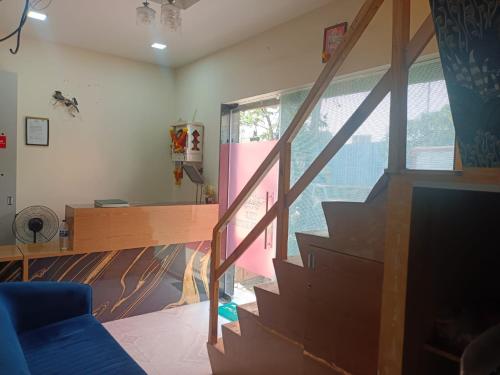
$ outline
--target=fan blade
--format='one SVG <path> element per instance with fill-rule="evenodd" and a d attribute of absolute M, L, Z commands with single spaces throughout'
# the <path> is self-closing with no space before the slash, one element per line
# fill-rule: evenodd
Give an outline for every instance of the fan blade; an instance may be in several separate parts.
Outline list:
<path fill-rule="evenodd" d="M 49 242 L 50 240 L 48 237 L 43 234 L 43 232 L 39 232 L 38 235 L 40 235 L 45 241 L 43 242 Z"/>

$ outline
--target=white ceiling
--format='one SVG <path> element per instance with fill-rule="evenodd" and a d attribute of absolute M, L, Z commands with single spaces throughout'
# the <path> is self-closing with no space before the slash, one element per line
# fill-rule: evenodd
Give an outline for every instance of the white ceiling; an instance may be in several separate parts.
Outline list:
<path fill-rule="evenodd" d="M 49 18 L 44 22 L 29 19 L 24 30 L 25 35 L 32 37 L 142 61 L 175 67 L 183 65 L 239 42 L 327 4 L 333 0 L 202 0 L 187 10 L 183 11 L 183 28 L 181 33 L 176 34 L 168 32 L 166 28 L 159 23 L 159 6 L 152 5 L 157 11 L 157 19 L 153 28 L 146 28 L 135 24 L 135 8 L 140 5 L 141 0 L 53 0 L 49 8 L 44 11 Z M 18 23 L 24 0 L 0 0 L 0 36 L 15 28 Z M 169 45 L 165 51 L 155 51 L 149 46 L 154 42 L 159 42 Z M 0 43 L 0 48 L 8 47 Z"/>

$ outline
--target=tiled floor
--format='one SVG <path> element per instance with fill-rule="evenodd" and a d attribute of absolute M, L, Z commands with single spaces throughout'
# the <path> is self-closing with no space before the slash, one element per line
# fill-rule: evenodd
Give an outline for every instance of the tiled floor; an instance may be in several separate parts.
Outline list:
<path fill-rule="evenodd" d="M 211 375 L 209 360 L 206 348 L 208 330 L 209 302 L 202 303 L 185 306 L 110 322 L 103 324 L 107 329 L 124 348 L 141 366 L 150 375 Z M 221 324 L 225 323 L 224 319 L 219 319 Z"/>

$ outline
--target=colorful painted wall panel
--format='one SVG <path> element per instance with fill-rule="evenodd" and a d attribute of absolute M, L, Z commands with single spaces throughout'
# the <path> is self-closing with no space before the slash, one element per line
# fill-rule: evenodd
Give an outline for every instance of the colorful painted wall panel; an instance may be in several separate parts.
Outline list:
<path fill-rule="evenodd" d="M 103 322 L 166 309 L 180 305 L 199 302 L 207 299 L 208 291 L 208 277 L 210 250 L 210 242 L 152 247 L 147 248 L 74 255 L 29 260 L 29 280 L 33 282 L 40 281 L 72 281 L 90 284 L 93 289 L 93 310 L 96 317 Z"/>
<path fill-rule="evenodd" d="M 0 262 L 0 282 L 7 282 L 22 281 L 22 261 L 11 261 L 9 262 Z"/>

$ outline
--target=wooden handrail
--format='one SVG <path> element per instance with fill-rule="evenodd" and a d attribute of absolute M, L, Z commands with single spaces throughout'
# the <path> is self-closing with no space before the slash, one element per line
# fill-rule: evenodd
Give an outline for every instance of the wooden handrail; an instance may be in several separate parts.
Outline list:
<path fill-rule="evenodd" d="M 353 135 L 366 120 L 390 91 L 391 83 L 391 70 L 389 70 L 382 78 L 375 87 L 351 116 L 344 125 L 335 135 L 323 150 L 316 158 L 291 189 L 286 198 L 286 204 L 289 208 L 298 197 Z"/>
<path fill-rule="evenodd" d="M 262 233 L 271 223 L 275 219 L 277 215 L 278 202 L 276 202 L 260 220 L 245 238 L 241 242 L 231 254 L 217 269 L 215 273 L 215 277 L 219 279 L 226 272 L 228 268 L 236 262 L 243 254 L 246 250 Z"/>
<path fill-rule="evenodd" d="M 407 107 L 408 85 L 409 70 L 405 60 L 410 37 L 410 0 L 397 0 L 393 2 L 392 42 L 392 60 L 391 65 L 392 75 L 392 79 L 390 111 L 389 142 L 388 170 L 394 174 L 407 167 L 406 166 L 406 150 L 407 128 Z"/>
<path fill-rule="evenodd" d="M 278 159 L 280 151 L 283 149 L 285 143 L 292 142 L 294 138 L 301 128 L 311 113 L 349 54 L 354 47 L 382 4 L 384 0 L 367 0 L 361 8 L 346 34 L 345 38 L 334 55 L 327 64 L 317 80 L 289 126 L 278 142 L 274 147 L 224 214 L 214 228 L 214 235 L 225 227 L 274 165 Z"/>
<path fill-rule="evenodd" d="M 277 203 L 266 214 L 232 254 L 236 254 L 221 265 L 221 232 L 278 160 L 281 153 L 285 155 L 293 139 L 309 116 L 350 52 L 355 46 L 382 4 L 384 0 L 366 0 L 353 21 L 350 28 L 335 54 L 326 65 L 290 125 L 277 143 L 221 218 L 214 228 L 213 232 L 211 262 L 210 285 L 209 296 L 210 300 L 209 343 L 213 345 L 217 343 L 218 329 L 218 312 L 219 278 L 223 275 L 222 269 L 227 270 L 233 263 L 247 248 L 241 245 L 249 246 L 252 242 L 251 238 L 258 237 L 260 227 L 263 231 L 272 221 L 278 212 L 277 207 L 284 207 L 284 193 L 286 189 L 282 191 Z M 283 246 L 283 236 L 278 236 L 278 243 Z M 289 182 L 281 178 L 279 183 L 289 185 Z M 285 226 L 281 222 L 277 225 L 282 231 Z M 291 172 L 284 174 L 289 177 Z M 282 215 L 281 220 L 288 216 Z M 280 249 L 282 254 L 286 250 Z"/>
<path fill-rule="evenodd" d="M 291 143 L 317 104 L 347 56 L 357 42 L 383 2 L 383 0 L 367 0 L 359 12 L 336 55 L 326 66 L 288 128 L 215 227 L 213 233 L 211 264 L 209 343 L 215 344 L 217 340 L 219 278 L 243 255 L 246 250 L 277 217 L 277 257 L 281 259 L 286 258 L 286 253 L 288 230 L 288 211 L 291 205 L 364 122 L 386 96 L 390 92 L 395 90 L 395 76 L 400 84 L 404 83 L 406 70 L 406 91 L 408 86 L 407 77 L 408 70 L 424 49 L 434 35 L 434 27 L 431 15 L 426 19 L 410 42 L 406 42 L 403 34 L 403 52 L 398 56 L 393 58 L 393 64 L 366 98 L 291 189 L 290 182 Z M 280 165 L 278 200 L 260 220 L 226 260 L 221 265 L 221 238 L 223 230 L 273 166 L 279 161 Z M 395 11 L 406 16 L 408 9 L 405 4 L 401 7 L 395 5 Z M 406 111 L 393 109 L 399 120 Z M 395 61 L 399 64 L 396 74 L 394 70 Z M 398 106 L 407 104 L 398 100 Z M 396 120 L 390 118 L 393 127 Z M 402 92 L 400 86 L 397 91 Z M 400 0 L 405 3 L 409 0 Z"/>
<path fill-rule="evenodd" d="M 286 197 L 286 207 L 290 207 L 300 195 L 342 147 L 354 134 L 385 97 L 391 90 L 392 80 L 392 67 L 384 75 L 370 93 L 318 156 L 290 190 Z M 425 47 L 430 41 L 434 35 L 434 27 L 432 17 L 429 15 L 410 42 L 406 51 L 405 61 L 408 70 L 412 66 Z"/>

